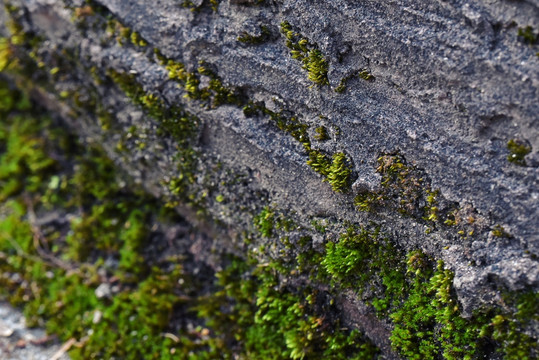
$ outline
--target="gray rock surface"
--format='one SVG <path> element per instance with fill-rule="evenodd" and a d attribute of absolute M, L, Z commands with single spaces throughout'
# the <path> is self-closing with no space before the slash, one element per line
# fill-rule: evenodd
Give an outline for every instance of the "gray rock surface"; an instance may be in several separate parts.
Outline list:
<path fill-rule="evenodd" d="M 43 329 L 30 329 L 26 327 L 23 316 L 19 311 L 8 304 L 0 302 L 0 358 L 4 360 L 69 360 L 69 356 L 65 352 L 61 350 L 62 345 L 57 343 L 53 337 L 49 337 Z"/>
<path fill-rule="evenodd" d="M 484 304 L 496 304 L 500 299 L 499 289 L 519 290 L 539 287 L 539 230 L 539 167 L 539 46 L 526 43 L 518 34 L 518 28 L 539 29 L 539 1 L 345 1 L 292 0 L 288 1 L 221 1 L 214 12 L 204 1 L 196 11 L 179 6 L 179 0 L 98 0 L 108 14 L 141 35 L 150 46 L 119 45 L 105 29 L 75 18 L 66 7 L 84 6 L 83 1 L 24 0 L 11 2 L 25 10 L 24 27 L 46 37 L 41 52 L 46 59 L 63 48 L 72 51 L 80 69 L 110 69 L 135 75 L 147 92 L 160 95 L 170 104 L 181 104 L 201 121 L 196 144 L 209 164 L 220 163 L 235 173 L 246 174 L 243 188 L 219 188 L 220 193 L 235 206 L 214 202 L 207 211 L 220 225 L 194 217 L 188 207 L 177 208 L 209 233 L 223 237 L 223 247 L 232 247 L 242 230 L 252 226 L 234 210 L 241 207 L 255 209 L 270 203 L 286 212 L 294 213 L 307 225 L 313 217 L 362 223 L 377 222 L 405 252 L 419 249 L 440 260 L 455 273 L 454 285 L 465 316 Z M 325 142 L 313 142 L 313 146 L 328 153 L 345 152 L 353 167 L 352 191 L 344 194 L 336 193 L 307 165 L 308 155 L 300 143 L 264 116 L 246 117 L 240 106 L 226 105 L 208 109 L 203 101 L 185 99 L 186 91 L 168 78 L 168 71 L 154 59 L 152 48 L 159 49 L 163 56 L 185 64 L 187 71 L 195 71 L 201 60 L 219 75 L 226 87 L 238 89 L 245 98 L 262 103 L 271 111 L 285 110 L 307 125 L 312 140 L 317 126 L 325 125 L 331 138 Z M 117 131 L 103 131 L 93 115 L 87 113 L 68 121 L 81 135 L 103 143 L 115 160 L 157 197 L 169 195 L 163 182 L 176 176 L 174 143 L 151 133 L 156 123 L 127 101 L 118 88 L 98 84 L 94 86 L 104 107 L 116 115 Z M 433 225 L 420 217 L 406 217 L 388 208 L 375 212 L 357 212 L 352 203 L 357 192 L 380 190 L 381 175 L 376 171 L 378 156 L 397 153 L 420 172 L 431 190 L 439 189 L 439 203 L 454 205 L 463 219 L 473 218 L 463 236 L 450 226 Z M 291 57 L 279 25 L 285 20 L 318 48 L 328 61 L 328 86 L 313 85 L 301 63 Z M 82 84 L 94 84 L 88 71 L 66 75 L 53 84 L 53 92 L 74 91 Z M 135 151 L 133 142 L 127 155 L 114 150 L 131 125 L 144 135 L 145 146 Z M 508 142 L 513 139 L 531 146 L 523 167 L 508 161 Z M 271 32 L 260 45 L 237 41 L 243 33 L 261 37 L 262 25 Z M 43 100 L 60 113 L 70 114 L 70 103 L 59 103 L 54 96 L 42 94 Z M 364 70 L 376 78 L 371 82 L 354 75 Z M 502 226 L 507 236 L 493 236 L 495 226 Z M 355 299 L 345 302 L 344 311 L 353 311 Z M 345 78 L 346 90 L 341 93 L 334 91 Z M 210 81 L 201 76 L 201 86 Z M 352 318 L 363 316 L 360 309 Z"/>

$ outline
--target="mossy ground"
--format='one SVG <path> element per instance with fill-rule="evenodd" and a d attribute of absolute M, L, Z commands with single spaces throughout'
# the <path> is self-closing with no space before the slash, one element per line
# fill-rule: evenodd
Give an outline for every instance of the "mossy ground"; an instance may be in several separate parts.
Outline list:
<path fill-rule="evenodd" d="M 357 332 L 341 328 L 336 318 L 326 318 L 321 306 L 329 306 L 310 288 L 281 286 L 278 268 L 236 258 L 212 280 L 212 272 L 192 274 L 193 260 L 186 254 L 181 262 L 169 248 L 170 256 L 156 256 L 154 248 L 161 245 L 161 252 L 167 249 L 161 231 L 173 219 L 179 219 L 142 192 L 134 193 L 119 184 L 114 166 L 99 148 L 77 143 L 71 135 L 62 131 L 24 96 L 4 81 L 1 89 L 6 96 L 2 110 L 0 137 L 6 145 L 0 148 L 1 182 L 6 183 L 16 181 L 20 186 L 4 186 L 0 222 L 0 254 L 5 260 L 0 285 L 2 295 L 15 305 L 23 306 L 29 325 L 43 325 L 62 340 L 77 339 L 79 345 L 69 353 L 74 359 L 83 358 L 160 358 L 211 359 L 220 358 L 295 359 L 312 358 L 345 359 L 371 359 L 377 350 Z M 282 231 L 289 230 L 293 225 L 284 218 L 273 218 L 268 207 L 259 222 L 261 229 L 273 227 L 274 219 Z M 104 285 L 114 290 L 99 298 L 96 289 Z M 55 215 L 54 220 L 45 221 L 47 214 Z"/>

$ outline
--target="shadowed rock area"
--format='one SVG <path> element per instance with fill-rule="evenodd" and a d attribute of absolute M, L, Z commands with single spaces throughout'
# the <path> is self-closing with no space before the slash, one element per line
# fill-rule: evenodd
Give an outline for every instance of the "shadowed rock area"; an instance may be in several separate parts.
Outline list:
<path fill-rule="evenodd" d="M 363 359 L 484 358 L 531 359 L 537 356 L 539 264 L 538 260 L 539 180 L 539 3 L 535 1 L 313 1 L 231 0 L 86 1 L 6 0 L 0 16 L 2 78 L 29 93 L 32 100 L 51 113 L 55 123 L 84 147 L 98 146 L 114 168 L 120 191 L 110 198 L 147 197 L 180 214 L 165 221 L 155 219 L 151 209 L 144 218 L 153 224 L 140 256 L 166 273 L 179 263 L 197 285 L 181 294 L 183 310 L 175 302 L 158 333 L 168 334 L 186 358 L 294 358 Z M 59 239 L 69 238 L 68 222 L 75 216 L 83 216 L 91 206 L 84 202 L 77 210 L 57 211 Z M 122 268 L 122 250 L 112 242 L 102 249 L 111 269 Z M 273 331 L 284 335 L 283 351 L 271 355 L 259 349 L 260 344 L 278 344 L 264 338 Z M 249 297 L 226 281 L 261 283 Z M 271 321 L 272 306 L 302 319 Z M 98 253 L 88 257 L 66 257 L 74 264 L 98 263 Z M 219 319 L 191 303 L 198 296 L 204 298 Z M 245 334 L 231 325 L 232 338 L 226 337 L 226 320 L 248 329 Z M 82 358 L 98 358 L 100 353 L 77 350 Z M 182 331 L 198 338 L 187 344 Z M 309 325 L 298 330 L 291 326 L 302 321 Z M 76 160 L 59 161 L 76 169 Z M 237 310 L 244 301 L 251 312 Z M 37 217 L 46 217 L 47 211 L 37 209 Z M 128 206 L 144 207 L 142 200 Z M 32 213 L 21 216 L 32 223 Z M 127 271 L 141 276 L 132 266 Z"/>

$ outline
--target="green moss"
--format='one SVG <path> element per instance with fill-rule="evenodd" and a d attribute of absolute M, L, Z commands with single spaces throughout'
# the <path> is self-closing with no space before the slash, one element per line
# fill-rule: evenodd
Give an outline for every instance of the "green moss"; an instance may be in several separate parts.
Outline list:
<path fill-rule="evenodd" d="M 0 96 L 2 96 L 2 103 L 0 103 L 0 114 L 3 118 L 2 128 L 0 132 L 0 169 L 0 202 L 24 190 L 33 191 L 43 188 L 42 177 L 54 169 L 56 162 L 47 155 L 44 149 L 45 145 L 39 134 L 44 131 L 51 120 L 44 117 L 37 118 L 26 116 L 23 111 L 29 110 L 30 104 L 25 96 L 18 92 L 11 95 L 13 91 L 5 81 L 0 80 Z"/>
<path fill-rule="evenodd" d="M 522 166 L 526 166 L 525 156 L 531 152 L 531 147 L 526 142 L 516 139 L 510 139 L 507 144 L 507 148 L 510 153 L 507 157 L 507 160 L 517 165 Z"/>
<path fill-rule="evenodd" d="M 341 80 L 339 84 L 335 89 L 335 92 L 340 93 L 344 93 L 346 89 L 346 83 L 344 79 L 341 79 Z"/>
<path fill-rule="evenodd" d="M 376 357 L 376 349 L 356 331 L 345 330 L 333 316 L 336 312 L 331 301 L 301 282 L 289 288 L 281 280 L 284 275 L 299 274 L 314 281 L 326 282 L 329 274 L 337 285 L 362 292 L 381 317 L 390 313 L 396 327 L 392 337 L 395 348 L 405 357 L 432 356 L 452 358 L 480 357 L 483 337 L 498 343 L 506 356 L 534 358 L 533 341 L 522 332 L 526 325 L 525 317 L 531 318 L 538 310 L 532 306 L 533 297 L 516 306 L 522 314 L 498 312 L 501 316 L 473 322 L 460 318 L 451 288 L 452 274 L 420 253 L 411 254 L 406 262 L 401 252 L 376 229 L 351 228 L 336 241 L 329 241 L 325 255 L 314 249 L 310 236 L 277 210 L 269 207 L 262 210 L 254 222 L 268 252 L 260 254 L 260 262 L 251 259 L 249 263 L 239 261 L 219 273 L 218 290 L 207 286 L 203 298 L 193 298 L 192 277 L 178 262 L 159 261 L 156 268 L 144 257 L 147 241 L 153 235 L 155 207 L 146 208 L 127 199 L 140 196 L 126 193 L 115 185 L 115 177 L 107 173 L 107 162 L 94 155 L 70 159 L 81 169 L 52 174 L 59 164 L 44 168 L 27 165 L 40 163 L 38 158 L 28 157 L 23 161 L 27 177 L 38 176 L 40 185 L 11 192 L 5 196 L 18 198 L 1 206 L 8 208 L 9 215 L 0 217 L 0 245 L 2 254 L 8 254 L 10 260 L 0 266 L 2 273 L 20 274 L 25 282 L 38 284 L 30 287 L 12 277 L 0 276 L 1 291 L 17 304 L 27 304 L 26 313 L 34 325 L 46 318 L 50 331 L 57 332 L 63 340 L 90 335 L 84 347 L 71 352 L 74 358 L 261 358 L 326 358 L 331 359 Z M 178 142 L 178 177 L 170 181 L 170 189 L 192 202 L 188 189 L 195 183 L 197 155 L 190 143 L 198 129 L 197 119 L 181 109 L 167 106 L 159 94 L 146 93 L 134 76 L 112 72 L 108 74 L 131 100 L 156 120 L 161 134 L 170 133 Z M 395 194 L 405 214 L 432 222 L 432 213 L 440 223 L 446 216 L 442 197 L 424 183 L 422 172 L 396 155 L 379 158 L 378 167 L 384 190 L 371 199 L 362 199 L 374 210 Z M 311 148 L 306 126 L 295 116 L 273 113 L 260 108 L 254 110 L 270 116 L 282 130 L 287 132 L 302 144 L 314 168 L 340 191 L 343 183 L 349 184 L 350 164 L 343 153 L 332 155 Z M 46 237 L 52 259 L 40 255 L 41 248 L 34 246 L 35 230 L 25 217 L 26 205 L 17 196 L 29 189 L 45 202 L 35 206 L 62 206 L 78 221 Z M 174 64 L 169 69 L 180 83 L 190 77 L 213 76 L 209 66 L 201 64 L 196 73 L 187 74 L 182 65 Z M 96 299 L 95 287 L 109 280 L 112 273 L 120 290 L 109 298 Z M 187 320 L 195 314 L 188 309 L 195 309 L 199 316 L 193 328 L 169 327 L 174 316 Z M 200 88 L 200 82 L 195 88 L 199 101 L 217 98 L 211 91 Z M 34 150 L 47 154 L 49 145 L 38 140 Z M 7 109 L 17 102 L 10 98 L 0 101 Z M 0 136 L 9 137 L 10 133 L 0 121 Z M 117 265 L 104 267 L 103 258 L 114 259 Z M 286 234 L 291 231 L 302 232 L 299 241 Z M 87 263 L 75 272 L 77 261 L 83 258 Z M 284 245 L 279 249 L 273 240 L 277 235 Z M 200 197 L 219 198 L 207 190 Z M 283 257 L 273 260 L 269 255 L 271 250 Z M 406 318 L 416 310 L 422 317 Z M 68 230 L 73 235 L 69 241 L 63 236 Z M 292 256 L 285 250 L 300 249 Z M 4 52 L 14 50 L 11 42 Z M 29 136 L 40 140 L 42 133 Z M 217 81 L 214 89 L 225 86 Z M 169 61 L 157 52 L 155 57 Z M 7 153 L 0 143 L 0 154 Z M 418 206 L 424 200 L 427 207 Z"/>
<path fill-rule="evenodd" d="M 341 235 L 337 242 L 328 242 L 321 264 L 338 287 L 353 289 L 361 293 L 368 291 L 373 306 L 379 315 L 389 316 L 394 325 L 391 337 L 392 345 L 402 356 L 412 359 L 440 358 L 449 359 L 474 359 L 492 350 L 489 341 L 498 341 L 502 346 L 498 349 L 508 358 L 532 358 L 534 351 L 533 340 L 522 331 L 537 314 L 537 294 L 527 293 L 518 303 L 517 312 L 512 315 L 496 315 L 484 310 L 467 320 L 461 316 L 457 300 L 452 288 L 453 273 L 445 268 L 441 261 L 433 268 L 431 259 L 418 250 L 407 255 L 407 263 L 402 262 L 402 254 L 386 240 L 382 237 L 377 229 L 351 228 Z"/>
<path fill-rule="evenodd" d="M 269 207 L 265 207 L 254 219 L 255 226 L 260 233 L 264 237 L 269 237 L 273 236 L 275 223 L 275 215 L 273 210 Z"/>
<path fill-rule="evenodd" d="M 318 173 L 324 176 L 328 176 L 330 165 L 331 167 L 331 161 L 328 156 L 324 154 L 318 150 L 314 150 L 309 153 L 309 159 L 306 163 Z"/>
<path fill-rule="evenodd" d="M 365 211 L 369 212 L 389 210 L 395 211 L 405 216 L 411 217 L 428 225 L 427 233 L 441 225 L 456 226 L 456 205 L 448 202 L 440 196 L 439 190 L 431 188 L 426 180 L 426 176 L 423 171 L 412 165 L 408 165 L 403 157 L 399 154 L 393 155 L 382 155 L 377 160 L 378 165 L 376 170 L 381 176 L 380 186 L 379 190 L 372 192 L 361 192 L 356 195 L 354 203 L 359 211 Z M 459 226 L 460 231 L 467 232 L 466 224 L 462 223 Z"/>
<path fill-rule="evenodd" d="M 439 221 L 439 210 L 437 206 L 437 197 L 439 194 L 439 190 L 436 190 L 432 191 L 428 189 L 426 191 L 427 196 L 426 198 L 427 206 L 425 207 L 425 211 L 426 213 L 424 218 L 425 220 L 430 221 L 436 223 Z"/>
<path fill-rule="evenodd" d="M 14 57 L 14 51 L 12 47 L 13 46 L 10 40 L 6 38 L 0 37 L 0 71 L 17 69 L 18 65 L 18 61 L 16 57 Z"/>
<path fill-rule="evenodd" d="M 364 192 L 356 195 L 354 199 L 354 204 L 359 212 L 369 212 L 373 210 L 374 206 L 379 203 L 383 198 L 376 193 Z"/>
<path fill-rule="evenodd" d="M 359 77 L 364 80 L 369 81 L 374 81 L 375 79 L 375 78 L 371 73 L 366 70 L 361 70 L 358 74 Z"/>
<path fill-rule="evenodd" d="M 328 226 L 328 224 L 327 220 L 323 219 L 320 220 L 314 219 L 311 222 L 311 224 L 316 231 L 322 234 L 325 234 Z"/>
<path fill-rule="evenodd" d="M 497 350 L 504 355 L 504 359 L 516 360 L 517 359 L 532 359 L 536 358 L 539 352 L 536 340 L 521 330 L 534 322 L 539 321 L 539 293 L 535 292 L 525 292 L 515 298 L 513 294 L 505 297 L 507 302 L 516 305 L 516 312 L 513 314 L 508 313 L 496 315 L 492 320 L 489 328 L 484 331 L 490 333 L 493 338 L 500 343 L 500 348 Z"/>
<path fill-rule="evenodd" d="M 196 132 L 198 127 L 199 121 L 196 117 L 183 110 L 183 108 L 174 106 L 167 106 L 161 98 L 154 94 L 149 94 L 144 91 L 142 86 L 138 83 L 133 75 L 117 72 L 109 69 L 108 74 L 111 78 L 135 104 L 140 106 L 161 125 L 161 133 L 166 133 L 170 135 L 181 144 L 185 144 L 190 141 Z"/>
<path fill-rule="evenodd" d="M 524 28 L 518 28 L 518 34 L 517 32 L 518 37 L 522 38 L 523 41 L 528 44 L 532 45 L 536 43 L 539 37 L 539 35 L 534 34 L 534 30 L 531 26 L 527 26 Z"/>
<path fill-rule="evenodd" d="M 350 186 L 352 171 L 351 161 L 341 152 L 333 154 L 331 158 L 326 154 L 321 151 L 311 147 L 311 141 L 307 131 L 309 126 L 299 121 L 298 117 L 292 116 L 287 116 L 282 112 L 278 113 L 271 111 L 264 107 L 250 103 L 244 109 L 244 113 L 251 116 L 260 112 L 269 116 L 276 124 L 278 128 L 288 133 L 302 144 L 309 157 L 307 163 L 311 168 L 324 177 L 324 181 L 328 182 L 335 192 L 347 192 Z M 318 130 L 323 132 L 325 130 Z"/>
<path fill-rule="evenodd" d="M 438 358 L 440 356 L 446 359 L 471 359 L 476 357 L 482 343 L 481 336 L 481 330 L 484 325 L 484 319 L 465 319 L 460 316 L 458 304 L 451 290 L 453 275 L 450 271 L 444 269 L 443 262 L 439 261 L 434 272 L 431 267 L 429 259 L 419 251 L 409 254 L 407 265 L 408 269 L 408 295 L 400 307 L 390 315 L 395 325 L 391 338 L 393 346 L 408 358 L 413 359 Z"/>
<path fill-rule="evenodd" d="M 266 42 L 270 39 L 271 33 L 268 27 L 264 25 L 260 25 L 260 35 L 256 35 L 256 36 L 250 34 L 246 32 L 244 32 L 236 39 L 240 42 L 251 45 L 257 45 L 262 44 Z"/>
<path fill-rule="evenodd" d="M 132 44 L 136 46 L 144 47 L 147 46 L 147 42 L 143 39 L 139 33 L 135 31 L 133 31 L 130 35 L 130 39 Z"/>
<path fill-rule="evenodd" d="M 328 63 L 322 53 L 315 44 L 310 43 L 307 39 L 300 34 L 294 31 L 289 23 L 285 21 L 281 23 L 281 32 L 287 38 L 286 45 L 291 51 L 292 57 L 302 62 L 303 66 L 302 67 L 307 71 L 309 80 L 318 85 L 328 85 L 329 81 L 327 77 L 328 67 Z"/>
<path fill-rule="evenodd" d="M 218 11 L 219 0 L 205 0 L 201 2 L 198 6 L 190 0 L 183 0 L 181 4 L 182 7 L 190 9 L 193 12 L 199 12 L 208 7 L 214 12 Z"/>
<path fill-rule="evenodd" d="M 382 237 L 378 228 L 371 229 L 350 227 L 346 232 L 341 234 L 337 242 L 327 242 L 326 247 L 326 253 L 321 264 L 331 277 L 333 282 L 338 284 L 342 287 L 354 289 L 361 292 L 373 287 L 377 283 L 382 291 L 373 299 L 373 303 L 379 312 L 385 312 L 391 303 L 400 297 L 399 292 L 403 289 L 404 279 L 402 272 L 402 265 L 400 261 L 400 255 L 387 238 Z"/>
<path fill-rule="evenodd" d="M 333 154 L 331 164 L 328 170 L 326 181 L 331 185 L 332 189 L 336 192 L 344 192 L 348 191 L 350 184 L 351 172 L 351 168 L 349 164 L 349 160 L 344 153 L 341 152 Z"/>
<path fill-rule="evenodd" d="M 165 272 L 157 268 L 152 269 L 151 275 L 146 279 L 138 284 L 136 288 L 128 292 L 121 293 L 114 297 L 110 305 L 96 307 L 101 312 L 102 318 L 97 324 L 92 326 L 93 332 L 89 337 L 84 347 L 72 352 L 72 356 L 76 358 L 129 358 L 162 359 L 172 359 L 174 354 L 169 352 L 174 345 L 173 340 L 162 335 L 162 331 L 166 330 L 174 309 L 183 300 L 174 293 L 179 290 L 178 282 L 183 276 L 181 267 L 178 266 Z"/>
<path fill-rule="evenodd" d="M 331 159 L 320 151 L 318 150 L 311 150 L 309 153 L 309 159 L 306 163 L 314 170 L 325 177 L 324 180 L 329 183 L 335 192 L 346 192 L 349 190 L 352 171 L 349 161 L 344 153 L 340 152 L 333 155 Z"/>
<path fill-rule="evenodd" d="M 328 64 L 326 60 L 320 50 L 316 49 L 311 49 L 308 53 L 304 60 L 304 69 L 307 70 L 309 80 L 319 85 L 329 85 L 329 82 L 327 78 Z"/>
<path fill-rule="evenodd" d="M 313 358 L 336 359 L 374 359 L 378 350 L 356 331 L 344 329 L 321 314 L 317 314 L 314 305 L 324 300 L 320 294 L 307 288 L 298 288 L 293 291 L 280 285 L 273 265 L 251 268 L 241 261 L 236 260 L 228 268 L 218 274 L 218 283 L 224 289 L 216 293 L 217 297 L 208 298 L 204 304 L 199 305 L 199 316 L 210 319 L 209 324 L 214 330 L 223 344 L 234 344 L 226 349 L 240 347 L 240 357 L 262 359 L 294 359 Z M 217 309 L 228 303 L 232 305 L 231 312 L 222 312 Z M 326 303 L 325 308 L 330 311 L 331 305 Z M 223 357 L 228 358 L 228 351 Z"/>
<path fill-rule="evenodd" d="M 323 126 L 320 126 L 315 129 L 316 135 L 315 134 L 315 139 L 319 141 L 325 141 L 330 139 L 327 129 Z"/>
<path fill-rule="evenodd" d="M 498 224 L 496 225 L 495 225 L 491 232 L 494 237 L 503 238 L 511 238 L 511 236 L 504 228 L 504 227 Z"/>
<path fill-rule="evenodd" d="M 0 136 L 18 136 L 28 141 L 34 151 L 43 155 L 28 157 L 22 162 L 11 157 L 11 151 L 0 144 L 0 157 L 6 165 L 9 154 L 9 167 L 24 165 L 26 178 L 35 178 L 38 186 L 23 182 L 20 191 L 5 194 L 12 200 L 0 202 L 0 253 L 8 259 L 0 265 L 0 297 L 7 298 L 15 305 L 23 306 L 29 325 L 45 325 L 49 332 L 57 334 L 63 342 L 71 338 L 83 339 L 83 346 L 71 349 L 70 356 L 74 359 L 129 358 L 172 358 L 176 350 L 188 350 L 197 346 L 189 343 L 186 329 L 182 330 L 186 337 L 185 347 L 166 336 L 173 313 L 179 305 L 187 312 L 186 297 L 181 295 L 192 286 L 181 267 L 156 258 L 146 259 L 148 239 L 157 240 L 154 226 L 155 214 L 160 213 L 154 201 L 141 194 L 131 194 L 116 185 L 114 167 L 101 151 L 72 144 L 61 163 L 44 168 L 39 165 L 44 157 L 50 159 L 49 151 L 59 155 L 61 149 L 55 147 L 71 141 L 72 135 L 50 129 L 51 125 L 33 112 L 42 113 L 41 109 L 24 105 L 28 100 L 11 90 L 7 94 L 10 105 L 1 111 Z M 76 219 L 66 229 L 59 221 L 47 226 L 47 232 L 41 231 L 32 217 L 46 209 L 53 214 Z M 97 298 L 95 290 L 99 285 L 112 283 L 119 288 L 104 298 Z M 103 257 L 117 260 L 116 265 L 104 265 Z M 61 196 L 54 201 L 51 192 Z M 22 202 L 27 197 L 32 203 Z M 26 130 L 14 132 L 14 128 Z M 2 81 L 2 90 L 7 85 Z"/>
<path fill-rule="evenodd" d="M 185 97 L 189 99 L 205 102 L 209 108 L 217 107 L 226 104 L 244 106 L 244 102 L 238 90 L 224 86 L 223 82 L 216 72 L 210 69 L 211 65 L 203 61 L 199 61 L 199 66 L 196 72 L 187 72 L 184 64 L 175 61 L 164 56 L 156 49 L 156 55 L 161 64 L 166 66 L 170 79 L 176 81 L 181 88 L 185 89 L 186 93 Z M 209 85 L 204 88 L 200 88 L 200 76 L 205 76 L 209 78 Z"/>

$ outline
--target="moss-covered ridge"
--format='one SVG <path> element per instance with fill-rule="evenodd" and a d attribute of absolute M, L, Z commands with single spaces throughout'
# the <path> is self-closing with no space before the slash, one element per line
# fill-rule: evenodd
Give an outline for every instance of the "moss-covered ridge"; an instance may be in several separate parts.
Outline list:
<path fill-rule="evenodd" d="M 525 320 L 536 312 L 532 306 L 535 294 L 529 294 L 523 297 L 526 301 L 514 305 L 515 312 L 498 313 L 484 321 L 478 320 L 479 325 L 463 322 L 472 329 L 463 339 L 443 338 L 450 328 L 463 329 L 464 325 L 451 325 L 461 321 L 453 304 L 450 311 L 446 301 L 447 287 L 450 282 L 451 275 L 441 268 L 437 269 L 434 262 L 421 253 L 403 254 L 396 250 L 390 239 L 381 238 L 376 228 L 366 230 L 358 225 L 344 229 L 342 224 L 328 232 L 339 238 L 338 242 L 329 241 L 324 253 L 314 248 L 310 244 L 308 229 L 303 229 L 306 233 L 297 244 L 280 231 L 289 232 L 293 229 L 286 218 L 292 215 L 272 213 L 271 208 L 265 208 L 262 215 L 254 220 L 255 226 L 265 229 L 262 237 L 267 239 L 279 233 L 277 240 L 285 247 L 301 246 L 300 254 L 294 255 L 291 265 L 278 262 L 269 262 L 280 245 L 275 245 L 275 250 L 268 244 L 261 249 L 257 248 L 256 257 L 261 268 L 268 268 L 274 279 L 265 280 L 267 274 L 253 270 L 255 279 L 263 284 L 274 286 L 290 274 L 286 271 L 296 274 L 301 270 L 317 279 L 320 267 L 309 267 L 309 259 L 313 258 L 321 261 L 335 283 L 346 287 L 359 288 L 363 294 L 373 290 L 378 296 L 372 298 L 372 306 L 380 312 L 382 318 L 390 313 L 394 322 L 395 330 L 392 338 L 395 348 L 407 357 L 466 356 L 474 356 L 491 351 L 492 346 L 478 349 L 464 346 L 460 349 L 467 339 L 492 339 L 509 358 L 533 356 L 533 343 L 518 330 L 525 328 Z M 163 134 L 171 134 L 179 144 L 189 144 L 191 131 L 185 130 L 182 124 L 189 124 L 187 129 L 197 122 L 179 120 L 186 116 L 181 108 L 176 112 L 171 110 L 157 94 L 147 94 L 133 76 L 111 70 L 107 74 L 126 94 L 136 105 L 142 108 L 160 124 L 159 130 Z M 308 324 L 317 328 L 318 319 L 311 319 L 300 311 L 298 316 L 287 318 L 261 317 L 256 326 L 275 328 L 289 328 L 291 323 L 305 324 L 305 331 L 294 329 L 287 331 L 281 353 L 283 357 L 315 355 L 306 338 L 320 336 L 325 339 L 327 334 L 305 332 Z M 399 166 L 398 156 L 393 155 L 383 159 L 392 163 L 379 171 L 387 176 L 384 185 L 391 189 L 391 194 L 396 193 L 404 199 L 409 198 L 407 193 L 400 193 L 406 190 L 395 185 L 400 181 L 410 185 L 414 189 L 412 178 L 407 174 L 409 167 L 401 161 Z M 311 145 L 304 137 L 304 125 L 292 118 L 274 113 L 277 124 L 299 141 Z M 270 297 L 272 304 L 275 298 L 283 298 L 275 304 L 295 312 L 298 306 L 294 299 L 304 295 L 300 290 L 285 287 Z M 435 222 L 438 211 L 432 209 L 436 204 L 436 191 L 430 190 L 419 196 L 426 198 L 430 206 L 420 217 L 426 217 L 425 221 Z M 186 177 L 188 186 L 192 185 L 194 177 L 188 176 L 193 167 L 184 161 L 186 157 L 178 156 L 180 166 L 187 164 L 186 171 L 180 170 L 179 182 Z M 325 342 L 329 348 L 333 346 L 337 349 L 351 346 L 355 351 L 359 351 L 354 344 L 360 340 L 339 336 L 347 341 L 333 345 L 334 340 Z M 124 263 L 138 264 L 136 253 L 140 245 L 133 245 L 132 249 L 128 248 L 124 250 L 125 258 Z M 192 93 L 195 100 L 210 100 L 212 95 L 204 99 L 198 99 L 199 84 L 193 79 L 188 87 L 185 82 L 185 88 Z M 120 251 L 124 248 L 113 241 L 114 236 L 103 236 L 104 242 L 103 248 L 114 247 L 110 251 Z M 207 345 L 200 353 L 207 351 L 222 351 L 223 341 L 218 337 L 215 341 L 218 345 Z M 186 198 L 190 200 L 191 194 L 182 186 L 174 187 L 179 197 L 178 202 Z M 365 270 L 377 274 L 374 278 L 359 278 L 346 276 Z M 139 223 L 145 219 L 144 214 L 136 213 L 128 216 L 126 221 Z M 123 230 L 104 220 L 103 227 L 111 234 Z M 421 309 L 422 318 L 418 319 L 408 319 L 409 309 Z M 111 210 L 104 206 L 97 206 L 94 219 L 99 218 L 100 214 L 109 214 Z M 320 172 L 330 166 L 327 155 L 319 161 L 322 165 Z M 80 232 L 90 239 L 94 239 L 88 228 L 81 225 Z M 146 232 L 138 227 L 133 227 L 133 234 L 125 237 L 139 238 L 136 234 Z M 423 272 L 417 273 L 415 266 L 420 263 L 426 264 Z M 85 243 L 75 237 L 71 242 L 75 247 Z M 407 288 L 400 297 L 394 294 L 395 289 Z M 251 338 L 240 343 L 238 349 L 255 340 Z M 190 349 L 189 339 L 182 342 L 183 349 Z M 399 276 L 407 267 L 411 274 L 406 277 Z M 202 328 L 198 336 L 202 338 L 209 333 Z M 271 334 L 260 330 L 253 330 L 253 334 Z M 167 114 L 172 114 L 170 124 L 162 120 L 167 118 Z M 257 235 L 249 235 L 246 239 L 257 241 Z M 275 339 L 275 344 L 283 344 L 283 337 Z M 449 314 L 446 318 L 438 313 L 440 309 Z M 276 220 L 277 229 L 272 231 L 272 223 Z M 12 39 L 8 50 L 14 50 L 14 44 Z M 79 104 L 85 106 L 89 104 L 75 101 L 75 106 Z M 82 250 L 76 249 L 68 251 L 76 254 Z M 266 305 L 261 302 L 267 309 L 271 309 L 273 305 Z M 250 344 L 248 348 L 256 348 L 257 344 Z M 162 277 L 160 273 L 156 270 L 156 278 Z M 492 319 L 490 325 L 485 327 L 488 319 Z M 372 258 L 379 259 L 374 262 L 368 260 Z M 175 341 L 174 336 L 165 337 Z M 327 283 L 330 279 L 326 277 L 323 281 Z M 270 291 L 262 285 L 263 291 Z M 53 186 L 58 180 L 51 181 Z M 342 166 L 336 166 L 337 172 Z M 441 295 L 436 302 L 439 291 Z M 192 77 L 200 76 L 200 72 Z M 415 279 L 411 273 L 417 274 Z M 100 162 L 107 163 L 103 158 Z M 422 187 L 417 191 L 424 191 Z M 247 318 L 252 317 L 249 312 Z M 141 294 L 136 297 L 145 297 Z M 178 120 L 180 125 L 176 126 Z M 301 346 L 296 344 L 302 342 Z"/>

